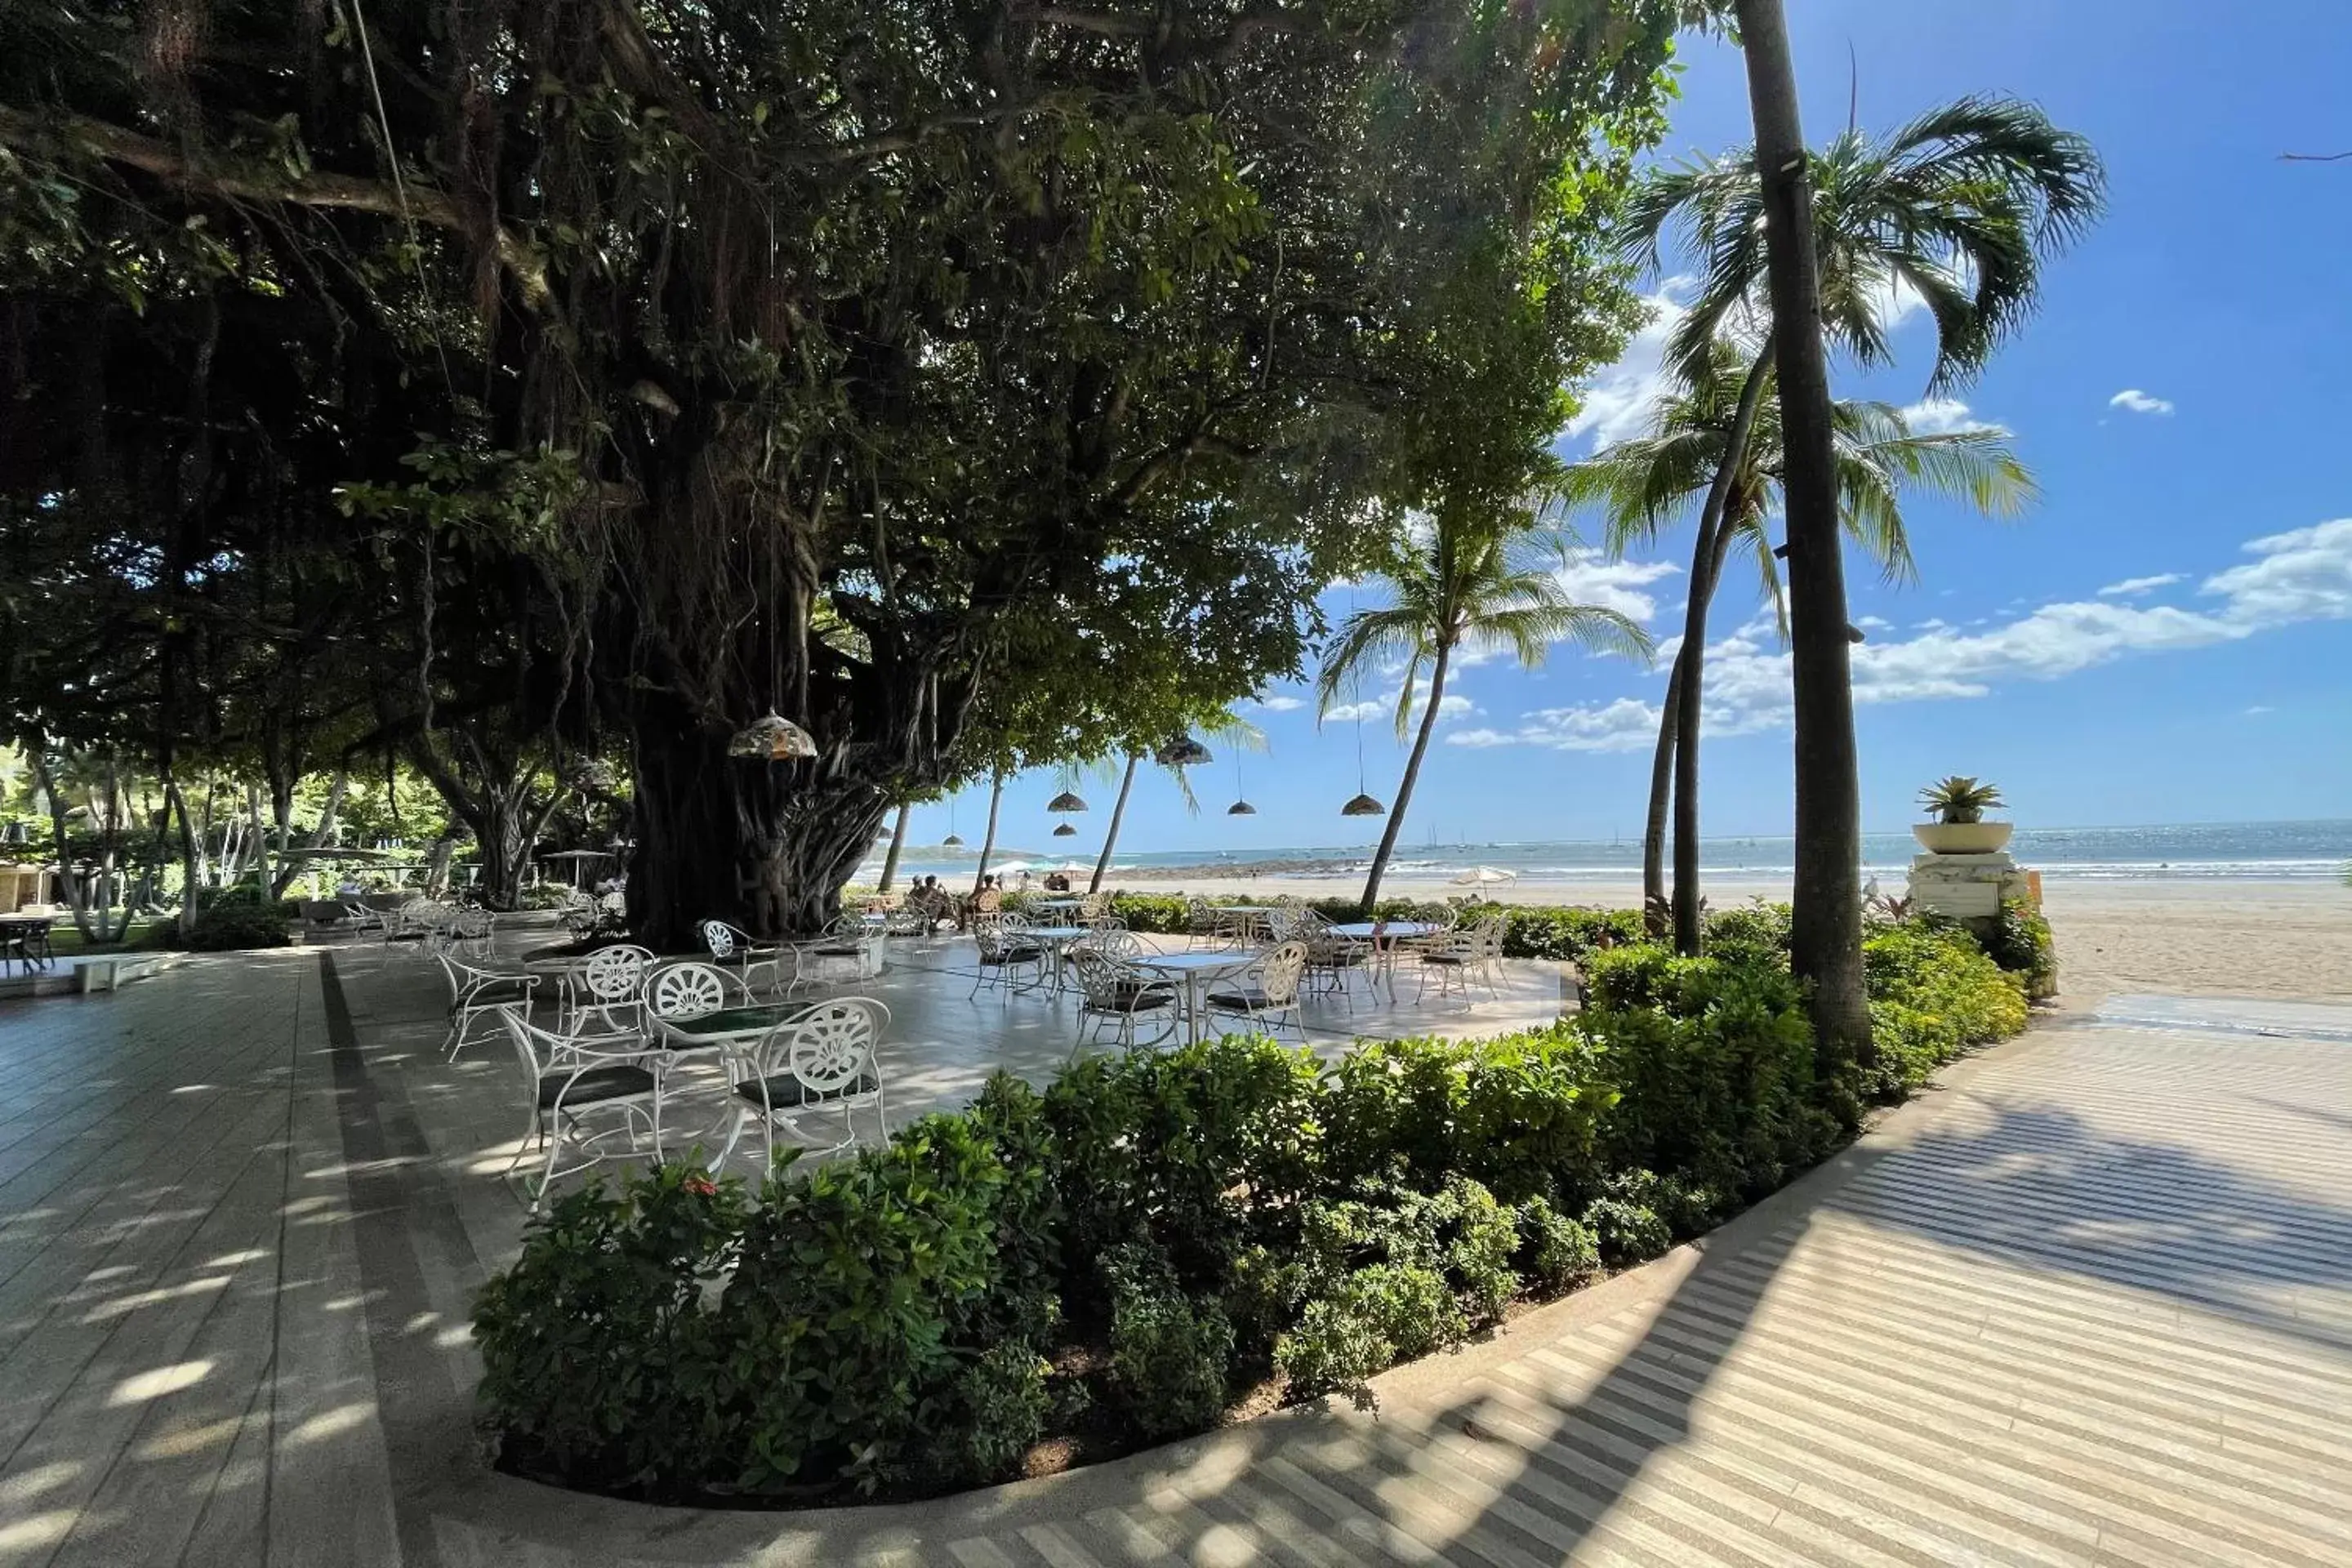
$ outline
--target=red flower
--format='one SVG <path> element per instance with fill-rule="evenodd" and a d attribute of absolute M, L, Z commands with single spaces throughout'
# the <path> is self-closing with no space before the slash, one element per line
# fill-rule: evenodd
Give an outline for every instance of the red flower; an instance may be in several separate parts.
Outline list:
<path fill-rule="evenodd" d="M 715 1182 L 706 1174 L 695 1173 L 686 1177 L 682 1184 L 686 1191 L 702 1196 L 714 1196 L 718 1189 Z"/>

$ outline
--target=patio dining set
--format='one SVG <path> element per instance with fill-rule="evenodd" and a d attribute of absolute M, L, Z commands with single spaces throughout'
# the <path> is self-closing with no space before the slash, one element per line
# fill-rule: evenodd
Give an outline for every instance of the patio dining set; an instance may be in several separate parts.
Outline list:
<path fill-rule="evenodd" d="M 707 953 L 667 958 L 629 941 L 588 935 L 499 957 L 488 912 L 417 900 L 392 911 L 352 907 L 352 928 L 375 937 L 386 964 L 417 954 L 439 968 L 448 991 L 446 1055 L 454 1064 L 470 1045 L 503 1037 L 517 1062 L 525 1133 L 508 1167 L 535 1212 L 552 1182 L 601 1163 L 698 1153 L 716 1171 L 749 1136 L 757 1135 L 769 1165 L 786 1145 L 823 1156 L 887 1136 L 883 1072 L 877 1057 L 891 1010 L 871 995 L 828 994 L 878 975 L 887 938 L 911 929 L 900 910 L 872 908 L 845 914 L 817 938 L 766 942 L 717 919 L 698 927 Z M 971 991 L 1078 999 L 1076 1052 L 1108 1044 L 1135 1048 L 1232 1032 L 1305 1035 L 1303 1007 L 1398 996 L 1402 970 L 1416 970 L 1415 999 L 1497 991 L 1502 921 L 1402 921 L 1336 924 L 1297 904 L 1194 906 L 1181 946 L 1147 944 L 1096 897 L 977 911 L 970 920 L 977 961 Z"/>
<path fill-rule="evenodd" d="M 1191 905 L 1183 949 L 1161 952 L 1149 947 L 1097 897 L 1032 902 L 1028 911 L 987 913 L 972 922 L 979 960 L 971 994 L 992 986 L 1006 996 L 1023 992 L 1080 993 L 1078 1050 L 1108 1038 L 1128 1048 L 1231 1030 L 1304 1036 L 1303 1006 L 1330 1001 L 1352 1010 L 1359 982 L 1370 1001 L 1383 990 L 1397 1002 L 1399 966 L 1411 963 L 1417 971 L 1414 1001 L 1454 994 L 1467 1003 L 1474 982 L 1496 995 L 1505 922 L 1492 918 L 1464 929 L 1447 921 L 1335 922 L 1297 903 Z"/>

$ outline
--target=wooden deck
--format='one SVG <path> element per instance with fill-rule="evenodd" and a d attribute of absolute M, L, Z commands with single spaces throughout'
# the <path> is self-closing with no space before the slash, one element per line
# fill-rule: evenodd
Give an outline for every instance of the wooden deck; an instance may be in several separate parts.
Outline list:
<path fill-rule="evenodd" d="M 1384 1376 L 1379 1413 L 1297 1411 L 1087 1471 L 916 1507 L 792 1515 L 669 1511 L 556 1493 L 486 1472 L 474 1447 L 468 1296 L 519 1237 L 521 1212 L 498 1179 L 521 1118 L 502 1051 L 441 1061 L 437 984 L 412 963 L 352 952 L 204 961 L 107 996 L 0 1004 L 0 1563 L 2352 1563 L 2352 1037 L 2342 1012 L 2313 1009 L 2235 1027 L 2224 1003 L 2181 1013 L 2141 998 L 2046 1028 L 1963 1067 L 1844 1157 L 1706 1241 L 1517 1322 L 1494 1341 Z M 961 1098 L 996 1061 L 1042 1075 L 1068 1052 L 1067 1013 L 1034 1000 L 963 1002 L 961 984 L 909 966 L 877 986 L 898 1013 L 891 1075 L 901 1115 Z M 1435 1024 L 1489 1030 L 1557 1011 L 1557 980 L 1530 967 L 1504 1005 Z M 1353 1020 L 1383 1033 L 1433 1022 L 1402 1008 Z"/>

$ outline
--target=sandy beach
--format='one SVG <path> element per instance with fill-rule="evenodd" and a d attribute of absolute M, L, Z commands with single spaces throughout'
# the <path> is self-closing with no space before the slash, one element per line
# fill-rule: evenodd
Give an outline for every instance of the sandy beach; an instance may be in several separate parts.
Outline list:
<path fill-rule="evenodd" d="M 2140 993 L 2352 1001 L 2352 889 L 2338 883 L 2166 879 L 2105 881 L 2053 877 L 2045 879 L 2044 904 L 2057 941 L 2062 968 L 2060 1005 L 2069 1010 L 2089 1008 L 2109 994 Z M 1349 897 L 1361 890 L 1360 875 L 1150 879 L 1123 873 L 1111 879 L 1115 886 L 1132 892 L 1205 891 L 1219 896 L 1289 894 L 1305 898 Z M 1500 901 L 1629 908 L 1640 902 L 1639 883 L 1526 879 L 1486 891 Z M 1786 880 L 1725 879 L 1706 882 L 1708 901 L 1721 909 L 1758 896 L 1782 900 L 1790 894 Z M 1441 879 L 1400 875 L 1383 882 L 1383 896 L 1444 898 L 1471 891 Z"/>

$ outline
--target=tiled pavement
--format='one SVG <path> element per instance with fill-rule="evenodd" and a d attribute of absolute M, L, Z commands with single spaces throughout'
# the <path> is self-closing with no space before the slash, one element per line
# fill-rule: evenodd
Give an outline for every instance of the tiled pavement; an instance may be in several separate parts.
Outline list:
<path fill-rule="evenodd" d="M 1293 1412 L 1102 1468 L 925 1505 L 795 1515 L 670 1511 L 557 1493 L 484 1471 L 471 1439 L 468 1293 L 514 1247 L 520 1214 L 497 1180 L 515 1130 L 504 1061 L 488 1048 L 443 1064 L 433 994 L 415 969 L 304 953 L 199 963 L 109 996 L 0 1005 L 0 1562 L 121 1563 L 2352 1563 L 2352 1047 L 2340 1012 L 2247 1013 L 2132 998 L 2048 1026 L 1961 1067 L 1847 1155 L 1706 1241 L 1515 1323 L 1496 1340 L 1384 1376 L 1378 1412 Z M 1042 1073 L 1067 1050 L 1066 1023 L 1035 1002 L 962 1004 L 960 984 L 896 976 L 903 1111 L 961 1096 L 995 1059 Z M 1557 1007 L 1551 977 L 1523 973 L 1488 1029 Z"/>

